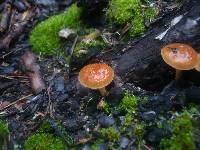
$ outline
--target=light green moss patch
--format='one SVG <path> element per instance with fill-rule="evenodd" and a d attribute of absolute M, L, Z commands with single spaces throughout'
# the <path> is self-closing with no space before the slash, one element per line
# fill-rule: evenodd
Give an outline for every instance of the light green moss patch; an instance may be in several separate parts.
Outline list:
<path fill-rule="evenodd" d="M 145 9 L 141 7 L 142 3 L 140 0 L 111 0 L 107 12 L 107 16 L 110 23 L 113 24 L 125 25 L 128 23 L 132 24 L 131 25 L 129 32 L 130 36 L 139 36 L 143 34 L 145 29 L 145 27 L 144 23 L 145 19 L 152 19 L 156 14 L 155 8 L 147 9 Z"/>
<path fill-rule="evenodd" d="M 170 126 L 172 131 L 171 136 L 167 138 L 167 137 L 162 139 L 160 144 L 160 148 L 164 150 L 181 150 L 185 149 L 190 150 L 195 150 L 196 148 L 195 139 L 194 135 L 198 136 L 199 138 L 200 134 L 199 120 L 196 120 L 195 115 L 199 116 L 199 111 L 194 107 L 190 107 L 192 108 L 188 110 L 184 110 L 175 120 L 169 120 L 168 122 Z"/>
<path fill-rule="evenodd" d="M 37 134 L 30 136 L 25 143 L 24 149 L 27 150 L 67 150 L 67 147 L 66 147 L 61 139 L 53 136 L 54 135 L 48 134 Z"/>
<path fill-rule="evenodd" d="M 105 143 L 105 141 L 101 139 L 99 139 L 95 141 L 91 146 L 91 150 L 99 150 L 99 145 Z"/>
<path fill-rule="evenodd" d="M 138 102 L 138 98 L 134 96 L 131 96 L 127 94 L 126 93 L 123 99 L 122 98 L 120 105 L 119 103 L 118 109 L 121 111 L 125 111 L 130 113 L 134 113 L 136 111 Z"/>
<path fill-rule="evenodd" d="M 7 137 L 8 139 L 9 132 L 8 128 L 5 123 L 6 122 L 4 122 L 0 120 L 0 150 L 3 150 L 5 145 L 5 141 Z"/>
<path fill-rule="evenodd" d="M 62 49 L 63 43 L 58 35 L 59 31 L 64 28 L 70 28 L 76 30 L 74 31 L 78 31 L 81 26 L 81 18 L 80 20 L 82 10 L 75 5 L 77 4 L 73 4 L 67 11 L 57 15 L 53 16 L 42 22 L 37 25 L 32 31 L 30 35 L 30 42 L 32 46 L 33 51 L 38 52 L 36 53 L 41 53 L 44 55 L 53 55 L 59 53 L 60 50 Z"/>
<path fill-rule="evenodd" d="M 100 129 L 100 132 L 102 136 L 111 142 L 117 142 L 118 141 L 120 137 L 120 133 L 113 128 L 111 127 L 107 128 L 104 128 Z"/>

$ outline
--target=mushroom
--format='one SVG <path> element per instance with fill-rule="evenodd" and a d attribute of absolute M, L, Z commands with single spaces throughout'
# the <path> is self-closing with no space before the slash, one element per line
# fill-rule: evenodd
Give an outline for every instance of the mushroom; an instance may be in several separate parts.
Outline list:
<path fill-rule="evenodd" d="M 88 88 L 93 89 L 98 89 L 100 92 L 102 96 L 104 96 L 108 93 L 107 92 L 105 87 L 111 83 L 114 77 L 114 72 L 112 68 L 108 65 L 103 63 L 97 63 L 93 64 L 90 64 L 84 67 L 80 70 L 78 79 L 81 84 L 82 85 Z"/>
<path fill-rule="evenodd" d="M 161 54 L 163 59 L 167 64 L 176 69 L 176 76 L 175 78 L 176 80 L 180 79 L 182 72 L 182 70 L 189 70 L 194 69 L 197 64 L 198 57 L 198 53 L 190 46 L 185 44 L 178 43 L 175 43 L 164 46 L 161 50 Z"/>

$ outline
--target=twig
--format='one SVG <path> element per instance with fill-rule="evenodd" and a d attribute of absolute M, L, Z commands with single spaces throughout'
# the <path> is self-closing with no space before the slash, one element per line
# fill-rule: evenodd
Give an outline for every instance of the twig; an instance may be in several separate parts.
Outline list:
<path fill-rule="evenodd" d="M 144 148 L 148 150 L 153 150 L 151 148 L 144 144 Z"/>
<path fill-rule="evenodd" d="M 25 100 L 23 99 L 25 99 L 32 96 L 34 94 L 30 94 L 28 95 L 23 97 L 9 104 L 1 109 L 0 108 L 0 112 L 1 112 L 10 107 L 14 105 L 23 101 Z"/>
<path fill-rule="evenodd" d="M 0 78 L 3 78 L 11 80 L 17 80 L 18 82 L 25 83 L 30 81 L 26 80 L 28 78 L 21 76 L 16 76 L 16 78 L 24 78 L 24 80 L 15 79 L 15 76 L 10 76 L 0 75 Z"/>

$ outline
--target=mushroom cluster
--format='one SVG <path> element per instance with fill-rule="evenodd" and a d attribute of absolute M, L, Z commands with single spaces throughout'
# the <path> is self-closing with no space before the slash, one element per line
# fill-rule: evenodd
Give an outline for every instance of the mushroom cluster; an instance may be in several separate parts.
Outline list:
<path fill-rule="evenodd" d="M 163 59 L 167 64 L 176 69 L 176 75 L 175 79 L 177 80 L 180 79 L 182 72 L 182 70 L 188 70 L 195 69 L 198 71 L 200 71 L 200 58 L 199 60 L 200 55 L 190 46 L 185 44 L 179 43 L 172 43 L 174 44 L 169 44 L 165 46 L 161 49 L 161 55 Z"/>
<path fill-rule="evenodd" d="M 104 96 L 108 93 L 107 92 L 105 88 L 105 87 L 111 83 L 114 77 L 114 72 L 112 68 L 106 64 L 102 63 L 97 63 L 93 64 L 90 64 L 82 68 L 79 73 L 79 77 L 78 78 L 80 83 L 85 87 L 92 89 L 98 89 L 100 92 L 102 96 Z"/>

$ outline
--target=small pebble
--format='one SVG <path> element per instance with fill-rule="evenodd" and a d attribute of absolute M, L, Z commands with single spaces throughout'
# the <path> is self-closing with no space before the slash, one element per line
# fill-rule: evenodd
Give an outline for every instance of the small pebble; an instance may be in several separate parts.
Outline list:
<path fill-rule="evenodd" d="M 126 137 L 121 137 L 120 140 L 120 148 L 126 148 L 128 145 L 130 140 Z"/>
<path fill-rule="evenodd" d="M 99 118 L 99 122 L 101 126 L 106 128 L 111 126 L 114 125 L 115 121 L 113 117 L 109 116 L 102 116 Z"/>

